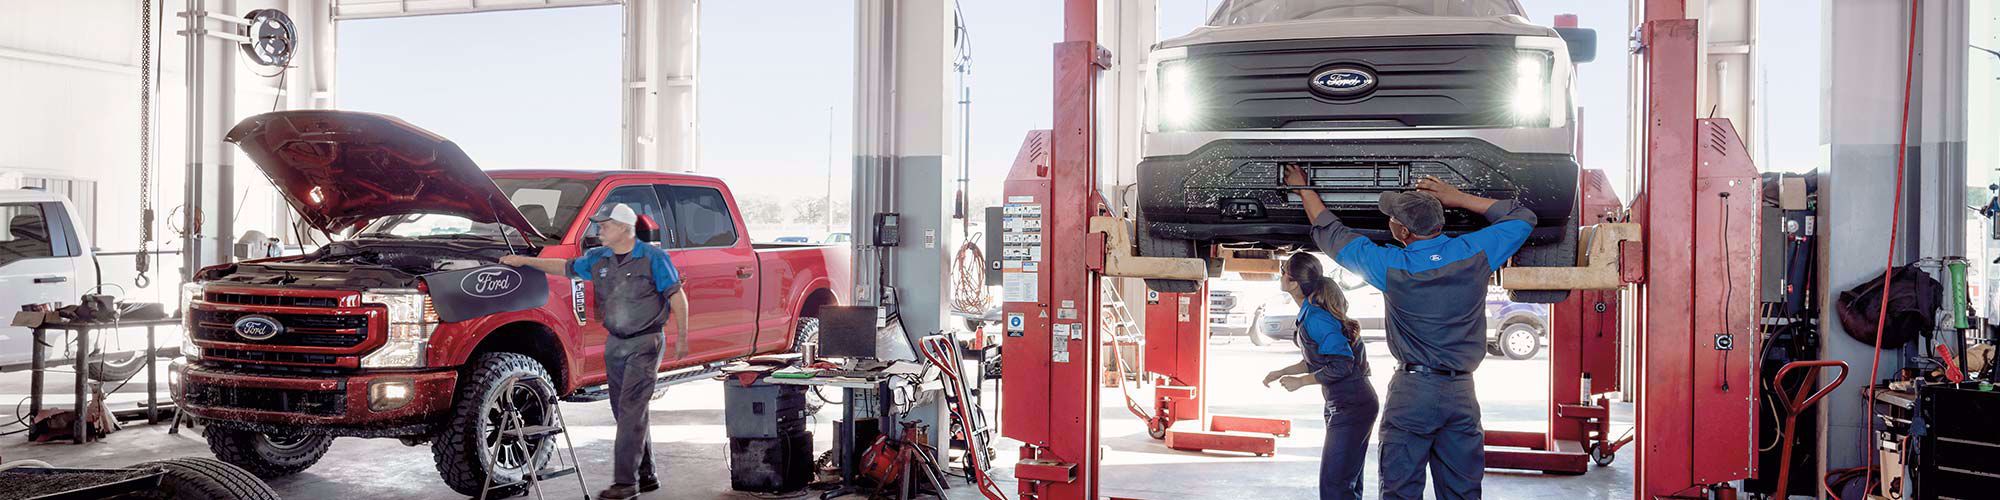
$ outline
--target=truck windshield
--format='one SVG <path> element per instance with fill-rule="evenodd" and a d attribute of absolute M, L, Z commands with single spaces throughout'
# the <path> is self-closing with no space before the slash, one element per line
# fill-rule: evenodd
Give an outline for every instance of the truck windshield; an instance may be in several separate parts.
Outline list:
<path fill-rule="evenodd" d="M 535 244 L 549 244 L 559 241 L 588 200 L 594 181 L 578 179 L 546 178 L 495 178 L 494 182 L 522 214 L 544 237 Z M 355 237 L 433 239 L 488 239 L 499 241 L 502 235 L 513 241 L 521 241 L 521 233 L 499 224 L 477 222 L 454 215 L 419 213 L 376 219 L 354 233 Z"/>
<path fill-rule="evenodd" d="M 1525 15 L 1514 0 L 1225 0 L 1214 12 L 1208 23 L 1212 26 L 1242 25 L 1313 19 L 1357 17 L 1494 17 L 1506 15 Z"/>

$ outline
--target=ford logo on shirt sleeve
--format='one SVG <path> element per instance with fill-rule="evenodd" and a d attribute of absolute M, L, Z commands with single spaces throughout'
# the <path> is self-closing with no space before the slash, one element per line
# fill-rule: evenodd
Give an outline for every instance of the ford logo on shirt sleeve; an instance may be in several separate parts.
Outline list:
<path fill-rule="evenodd" d="M 465 275 L 461 280 L 461 289 L 468 295 L 479 298 L 492 298 L 505 295 L 519 288 L 523 281 L 521 274 L 512 268 L 504 267 L 488 267 Z"/>
<path fill-rule="evenodd" d="M 1321 93 L 1334 96 L 1351 96 L 1363 93 L 1373 89 L 1377 83 L 1376 75 L 1366 70 L 1357 68 L 1333 68 L 1314 73 L 1310 80 L 1310 87 Z"/>
<path fill-rule="evenodd" d="M 233 323 L 233 329 L 237 335 L 245 339 L 256 341 L 267 340 L 281 334 L 284 329 L 282 323 L 269 316 L 253 314 L 241 317 Z"/>

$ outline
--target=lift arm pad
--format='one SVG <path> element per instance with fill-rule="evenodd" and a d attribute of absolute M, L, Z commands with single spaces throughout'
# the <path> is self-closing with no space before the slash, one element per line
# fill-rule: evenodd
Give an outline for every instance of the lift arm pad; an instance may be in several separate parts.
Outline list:
<path fill-rule="evenodd" d="M 1133 244 L 1130 224 L 1124 218 L 1108 216 L 1094 216 L 1090 218 L 1089 232 L 1102 234 L 1106 236 L 1104 275 L 1111 277 L 1166 279 L 1199 281 L 1207 279 L 1206 264 L 1199 258 L 1177 258 L 1143 257 L 1133 255 Z"/>
<path fill-rule="evenodd" d="M 1579 267 L 1507 267 L 1500 270 L 1500 285 L 1509 290 L 1613 290 L 1622 288 L 1625 282 L 1621 274 L 1620 259 L 1621 241 L 1641 242 L 1640 225 L 1633 223 L 1606 223 L 1582 227 L 1578 236 L 1583 243 L 1579 249 Z"/>

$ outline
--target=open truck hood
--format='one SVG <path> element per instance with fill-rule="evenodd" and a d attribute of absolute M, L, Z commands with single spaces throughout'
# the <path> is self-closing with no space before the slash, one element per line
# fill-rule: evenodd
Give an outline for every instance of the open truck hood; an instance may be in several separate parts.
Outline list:
<path fill-rule="evenodd" d="M 449 214 L 484 223 L 498 223 L 510 226 L 530 237 L 541 236 L 499 188 L 455 143 L 391 116 L 363 112 L 322 110 L 296 110 L 265 113 L 244 120 L 227 133 L 226 140 L 236 144 L 257 164 L 299 214 L 316 229 L 331 233 L 356 228 L 376 218 L 419 213 Z"/>

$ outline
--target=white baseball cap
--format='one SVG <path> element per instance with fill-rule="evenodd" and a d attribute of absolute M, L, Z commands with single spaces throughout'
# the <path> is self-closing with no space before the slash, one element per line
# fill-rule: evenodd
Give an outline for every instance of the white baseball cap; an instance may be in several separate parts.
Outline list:
<path fill-rule="evenodd" d="M 625 204 L 619 203 L 601 211 L 596 215 L 592 216 L 589 220 L 595 222 L 616 221 L 632 227 L 636 228 L 638 219 L 635 211 Z"/>

